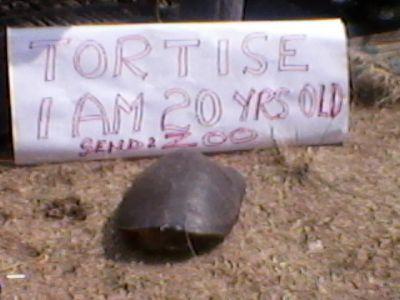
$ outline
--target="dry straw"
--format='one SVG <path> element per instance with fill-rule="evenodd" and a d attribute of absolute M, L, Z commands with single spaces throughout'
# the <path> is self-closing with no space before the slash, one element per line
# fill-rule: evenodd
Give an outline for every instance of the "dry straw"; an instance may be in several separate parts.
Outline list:
<path fill-rule="evenodd" d="M 350 60 L 353 98 L 356 104 L 375 105 L 379 106 L 384 105 L 397 103 L 400 98 L 400 31 L 387 33 L 352 39 L 350 42 Z"/>

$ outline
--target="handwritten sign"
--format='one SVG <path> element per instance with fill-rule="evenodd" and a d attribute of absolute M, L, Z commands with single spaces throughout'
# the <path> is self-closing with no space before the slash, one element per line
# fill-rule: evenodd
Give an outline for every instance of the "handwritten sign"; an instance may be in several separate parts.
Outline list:
<path fill-rule="evenodd" d="M 157 24 L 86 26 L 42 28 L 8 28 L 8 49 L 15 160 L 21 164 L 75 160 L 158 155 L 181 148 L 210 152 L 266 147 L 282 143 L 296 145 L 332 144 L 342 142 L 348 130 L 349 106 L 349 81 L 345 29 L 340 20 L 316 21 L 252 22 Z"/>

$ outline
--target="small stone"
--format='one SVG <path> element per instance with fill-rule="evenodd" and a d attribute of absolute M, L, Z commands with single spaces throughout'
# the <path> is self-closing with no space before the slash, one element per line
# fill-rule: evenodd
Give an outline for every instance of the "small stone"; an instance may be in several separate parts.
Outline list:
<path fill-rule="evenodd" d="M 3 226 L 7 221 L 9 217 L 4 213 L 0 212 L 0 226 Z"/>
<path fill-rule="evenodd" d="M 313 253 L 318 252 L 322 250 L 323 250 L 324 247 L 322 242 L 321 240 L 317 240 L 315 241 L 309 242 L 308 245 L 308 250 Z"/>
<path fill-rule="evenodd" d="M 66 274 L 74 273 L 76 271 L 76 267 L 72 264 L 68 263 L 66 263 L 61 266 L 62 273 L 65 275 Z"/>

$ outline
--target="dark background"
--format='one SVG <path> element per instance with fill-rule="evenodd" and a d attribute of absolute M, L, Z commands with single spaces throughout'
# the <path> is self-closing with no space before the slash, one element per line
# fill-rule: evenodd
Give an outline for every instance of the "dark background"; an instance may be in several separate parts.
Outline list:
<path fill-rule="evenodd" d="M 341 17 L 345 19 L 353 34 L 363 34 L 371 32 L 376 32 L 400 28 L 400 0 L 377 0 L 373 1 L 359 0 L 95 0 L 63 0 L 59 1 L 47 0 L 28 0 L 22 1 L 0 0 L 0 25 L 24 25 L 28 24 L 37 25 L 62 25 L 98 22 L 131 22 L 181 20 L 197 20 L 238 19 L 242 16 L 246 19 L 252 20 L 308 18 L 327 17 Z"/>

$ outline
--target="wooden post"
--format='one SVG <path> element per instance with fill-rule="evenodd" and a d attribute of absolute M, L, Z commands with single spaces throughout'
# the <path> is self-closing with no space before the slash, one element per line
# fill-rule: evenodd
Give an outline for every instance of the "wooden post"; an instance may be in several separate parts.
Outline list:
<path fill-rule="evenodd" d="M 244 0 L 180 0 L 180 19 L 183 20 L 241 20 L 243 17 L 244 4 Z"/>
<path fill-rule="evenodd" d="M 244 9 L 245 1 L 243 0 L 221 0 L 220 11 L 220 15 L 222 20 L 242 20 L 244 15 Z"/>

